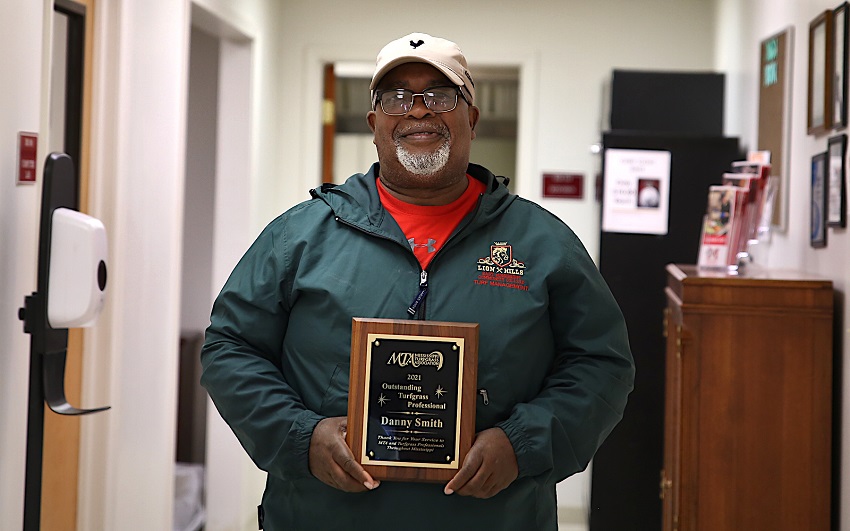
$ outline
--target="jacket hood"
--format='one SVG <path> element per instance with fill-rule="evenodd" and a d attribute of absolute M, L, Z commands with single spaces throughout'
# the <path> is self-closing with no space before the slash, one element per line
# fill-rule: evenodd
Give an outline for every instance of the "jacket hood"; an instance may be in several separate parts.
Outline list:
<path fill-rule="evenodd" d="M 383 232 L 387 218 L 391 218 L 380 202 L 376 182 L 379 172 L 379 163 L 374 163 L 366 174 L 354 174 L 341 185 L 326 184 L 310 191 L 312 196 L 325 202 L 340 220 L 372 232 Z M 469 164 L 467 171 L 469 175 L 485 183 L 486 191 L 482 196 L 481 203 L 472 222 L 474 226 L 485 224 L 498 215 L 517 198 L 491 172 L 478 164 Z"/>

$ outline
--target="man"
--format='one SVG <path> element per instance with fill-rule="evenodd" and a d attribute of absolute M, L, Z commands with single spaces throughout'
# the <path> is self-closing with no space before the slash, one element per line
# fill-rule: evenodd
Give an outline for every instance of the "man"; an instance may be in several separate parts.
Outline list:
<path fill-rule="evenodd" d="M 488 170 L 468 162 L 478 116 L 473 79 L 461 50 L 452 42 L 417 32 L 390 43 L 380 52 L 371 85 L 373 109 L 367 116 L 380 160 L 365 175 L 357 173 L 340 186 L 312 190 L 313 199 L 296 206 L 269 224 L 235 269 L 215 303 L 202 355 L 204 386 L 254 462 L 269 475 L 260 513 L 268 530 L 389 529 L 557 529 L 555 483 L 584 469 L 600 444 L 621 417 L 635 376 L 624 321 L 617 305 L 580 241 L 567 226 L 537 205 L 511 194 Z M 345 442 L 352 316 L 480 323 L 476 440 L 456 475 L 445 485 L 374 480 L 355 459 Z"/>

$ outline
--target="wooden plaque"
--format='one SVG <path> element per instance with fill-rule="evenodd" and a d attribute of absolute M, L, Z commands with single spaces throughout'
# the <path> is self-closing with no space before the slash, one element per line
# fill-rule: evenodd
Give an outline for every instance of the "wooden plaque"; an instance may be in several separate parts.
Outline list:
<path fill-rule="evenodd" d="M 353 318 L 352 331 L 347 441 L 356 459 L 377 480 L 447 482 L 457 473 L 474 439 L 477 372 L 478 324 L 426 321 Z"/>

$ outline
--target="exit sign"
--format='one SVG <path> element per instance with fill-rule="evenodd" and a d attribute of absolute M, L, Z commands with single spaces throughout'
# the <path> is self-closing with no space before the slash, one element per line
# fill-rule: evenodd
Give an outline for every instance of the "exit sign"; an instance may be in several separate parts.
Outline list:
<path fill-rule="evenodd" d="M 572 173 L 543 173 L 543 198 L 560 198 L 583 199 L 584 175 Z"/>

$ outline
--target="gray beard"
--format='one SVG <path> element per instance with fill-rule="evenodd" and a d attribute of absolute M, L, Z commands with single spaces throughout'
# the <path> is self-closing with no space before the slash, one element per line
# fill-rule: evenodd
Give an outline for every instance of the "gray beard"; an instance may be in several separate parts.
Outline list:
<path fill-rule="evenodd" d="M 421 176 L 430 176 L 435 174 L 444 168 L 449 159 L 450 151 L 450 142 L 446 141 L 435 152 L 416 155 L 409 152 L 398 142 L 396 142 L 396 154 L 399 161 L 404 168 L 411 174 Z"/>

